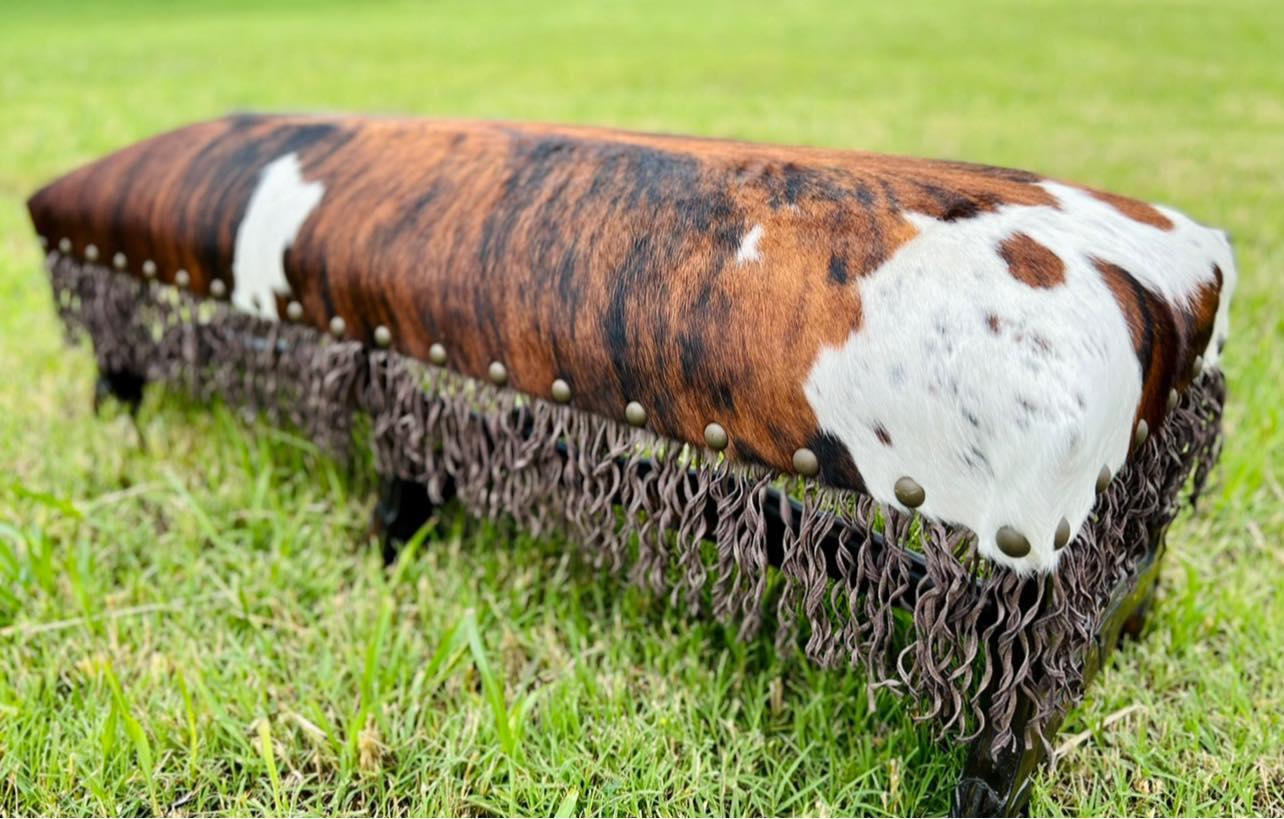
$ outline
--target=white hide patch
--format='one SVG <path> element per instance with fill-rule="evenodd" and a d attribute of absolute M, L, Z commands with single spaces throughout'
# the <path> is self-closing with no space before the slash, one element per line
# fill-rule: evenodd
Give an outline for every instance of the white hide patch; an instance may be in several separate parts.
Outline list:
<path fill-rule="evenodd" d="M 759 261 L 761 257 L 758 246 L 764 232 L 762 224 L 755 224 L 743 237 L 735 258 L 736 264 L 742 264 Z"/>
<path fill-rule="evenodd" d="M 1058 559 L 1053 536 L 1063 516 L 1076 536 L 1094 504 L 1096 477 L 1105 464 L 1115 475 L 1126 458 L 1141 391 L 1141 370 L 1122 312 L 1092 259 L 1118 264 L 1144 286 L 1174 305 L 1185 305 L 1201 286 L 1214 281 L 1213 264 L 1223 271 L 1222 299 L 1204 362 L 1214 366 L 1228 330 L 1228 311 L 1237 273 L 1224 233 L 1205 227 L 1166 207 L 1159 210 L 1174 223 L 1169 232 L 1134 220 L 1079 189 L 1044 182 L 1061 206 L 1012 206 L 951 223 L 912 213 L 908 215 L 920 232 L 873 273 L 858 280 L 864 322 L 841 346 L 821 350 L 803 387 L 821 427 L 845 443 L 874 498 L 898 507 L 892 488 L 899 477 L 910 476 L 924 488 L 927 500 L 918 510 L 926 516 L 967 526 L 976 532 L 983 555 L 1020 571 L 1051 571 Z M 1020 231 L 1053 251 L 1065 264 L 1064 285 L 1036 289 L 1016 279 L 998 252 L 999 243 Z M 995 544 L 995 532 L 1007 524 L 1028 537 L 1032 551 L 1022 559 L 1005 556 Z M 892 440 L 886 446 L 874 432 L 881 427 Z"/>
<path fill-rule="evenodd" d="M 284 254 L 293 243 L 301 227 L 323 197 L 324 187 L 320 182 L 304 182 L 297 153 L 288 153 L 274 160 L 263 168 L 236 234 L 233 265 L 234 288 L 230 299 L 237 308 L 271 319 L 277 319 L 275 294 L 289 294 L 290 288 L 283 268 Z"/>

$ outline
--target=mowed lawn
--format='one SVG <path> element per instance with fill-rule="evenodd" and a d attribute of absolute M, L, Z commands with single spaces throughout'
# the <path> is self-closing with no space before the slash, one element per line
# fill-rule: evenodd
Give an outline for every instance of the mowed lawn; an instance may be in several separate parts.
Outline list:
<path fill-rule="evenodd" d="M 341 110 L 563 121 L 928 155 L 1024 167 L 1174 205 L 1233 234 L 1242 273 L 1226 360 L 1231 392 L 1225 454 L 1204 504 L 1173 527 L 1158 606 L 1144 638 L 1117 656 L 1064 727 L 1061 764 L 1035 788 L 1033 811 L 1054 814 L 1284 813 L 1284 430 L 1284 296 L 1284 4 L 1274 2 L 984 3 L 698 2 L 683 0 L 324 5 L 125 5 L 5 0 L 0 26 L 0 813 L 829 814 L 944 813 L 963 757 L 889 696 L 870 710 L 859 674 L 816 672 L 798 659 L 778 660 L 768 639 L 742 645 L 731 632 L 583 567 L 562 543 L 519 538 L 447 513 L 419 547 L 386 569 L 365 530 L 373 497 L 370 471 L 347 474 L 300 438 L 153 390 L 140 415 L 143 449 L 127 416 L 91 414 L 92 356 L 63 348 L 23 201 L 51 176 L 159 130 L 237 110 Z"/>

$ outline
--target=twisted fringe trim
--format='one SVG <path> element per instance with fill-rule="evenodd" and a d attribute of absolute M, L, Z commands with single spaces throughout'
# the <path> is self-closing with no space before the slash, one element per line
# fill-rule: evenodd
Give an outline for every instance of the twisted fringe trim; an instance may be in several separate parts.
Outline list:
<path fill-rule="evenodd" d="M 88 334 L 100 367 L 178 386 L 203 402 L 215 397 L 299 430 L 343 458 L 352 451 L 356 415 L 370 417 L 377 468 L 384 474 L 423 483 L 436 503 L 453 493 L 477 516 L 514 522 L 537 536 L 561 532 L 580 544 L 589 562 L 698 611 L 711 599 L 712 614 L 750 640 L 761 631 L 769 604 L 768 504 L 777 504 L 785 526 L 780 558 L 781 581 L 774 604 L 776 645 L 783 653 L 801 647 L 814 663 L 864 669 L 870 698 L 882 687 L 916 698 L 919 719 L 934 721 L 939 736 L 967 742 L 989 726 L 995 751 L 1049 739 L 1043 731 L 1081 697 L 1084 662 L 1116 586 L 1134 578 L 1150 544 L 1177 514 L 1182 487 L 1193 472 L 1189 500 L 1196 499 L 1218 454 L 1224 382 L 1219 373 L 1207 373 L 1113 482 L 1054 574 L 1022 577 L 979 559 L 973 533 L 898 512 L 865 496 L 786 478 L 589 414 L 508 391 L 393 353 L 333 339 L 309 327 L 276 323 L 53 252 L 47 260 L 60 316 L 71 341 Z M 1024 738 L 1011 730 L 1021 692 L 1037 705 Z M 835 535 L 839 546 L 828 558 L 821 544 Z M 711 505 L 717 511 L 713 526 L 704 511 Z"/>

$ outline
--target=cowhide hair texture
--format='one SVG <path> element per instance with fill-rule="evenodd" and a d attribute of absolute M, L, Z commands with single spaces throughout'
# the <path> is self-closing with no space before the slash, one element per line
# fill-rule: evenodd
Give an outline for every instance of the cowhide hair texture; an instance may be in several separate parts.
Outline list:
<path fill-rule="evenodd" d="M 1181 487 L 1193 470 L 1197 491 L 1216 455 L 1224 383 L 1218 368 L 1237 271 L 1226 235 L 1172 210 L 1011 169 L 872 154 L 527 124 L 346 117 L 240 115 L 190 126 L 126 148 L 50 183 L 28 202 L 68 330 L 91 336 L 99 364 L 273 414 L 341 453 L 351 447 L 356 416 L 370 417 L 379 469 L 440 489 L 448 481 L 477 513 L 571 532 L 597 561 L 700 605 L 702 589 L 712 586 L 714 612 L 756 631 L 767 597 L 763 507 L 769 486 L 803 500 L 798 524 L 787 530 L 776 624 L 782 646 L 794 641 L 801 615 L 808 654 L 821 662 L 864 664 L 874 685 L 906 689 L 961 738 L 990 723 L 1008 744 L 1012 702 L 978 700 L 977 681 L 1000 672 L 1039 696 L 1041 725 L 1073 697 L 1084 649 L 1109 596 L 1175 514 Z M 837 520 L 857 533 L 830 559 L 818 547 Z M 895 606 L 913 612 L 908 647 L 892 650 Z M 914 559 L 926 566 L 921 582 L 910 579 Z M 717 545 L 711 565 L 699 544 Z"/>

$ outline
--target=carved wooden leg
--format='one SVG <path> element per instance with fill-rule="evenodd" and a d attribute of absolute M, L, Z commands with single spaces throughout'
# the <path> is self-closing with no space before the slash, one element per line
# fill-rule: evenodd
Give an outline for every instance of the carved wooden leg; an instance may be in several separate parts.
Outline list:
<path fill-rule="evenodd" d="M 962 775 L 956 787 L 952 809 L 953 816 L 970 817 L 1013 816 L 1025 814 L 1033 774 L 1045 761 L 1044 744 L 1031 736 L 1029 722 L 1036 712 L 1035 702 L 1020 692 L 1011 720 L 1011 732 L 1017 739 L 1014 747 L 991 754 L 995 733 L 989 725 L 972 741 Z M 982 693 L 981 707 L 988 712 L 992 698 L 999 693 L 1000 677 L 996 674 Z M 994 652 L 998 650 L 997 637 L 992 638 L 987 650 Z M 1050 735 L 1058 726 L 1054 724 L 1044 728 Z M 1020 653 L 1020 645 L 1013 645 L 1013 653 Z M 1032 599 L 1028 604 L 1036 605 Z"/>
<path fill-rule="evenodd" d="M 1152 580 L 1144 594 L 1139 600 L 1136 606 L 1123 622 L 1121 627 L 1120 640 L 1127 638 L 1135 639 L 1140 637 L 1144 629 L 1155 600 L 1155 588 L 1157 584 Z"/>
<path fill-rule="evenodd" d="M 956 788 L 952 810 L 954 816 L 1006 816 L 1023 815 L 1027 810 L 1032 777 L 1039 767 L 1046 762 L 1043 743 L 1037 741 L 1024 743 L 1030 747 L 990 754 L 993 733 L 987 728 L 971 745 L 963 773 Z M 1083 687 L 1087 687 L 1123 635 L 1137 636 L 1141 630 L 1152 602 L 1164 547 L 1164 532 L 1160 531 L 1151 542 L 1149 551 L 1132 578 L 1117 587 L 1099 624 L 1097 634 L 1084 659 Z M 1012 730 L 1015 735 L 1026 738 L 1028 722 L 1034 711 L 1034 703 L 1021 694 L 1012 721 Z M 1059 727 L 1060 719 L 1044 727 L 1046 735 L 1052 736 Z M 992 691 L 983 692 L 983 707 L 987 708 Z"/>
<path fill-rule="evenodd" d="M 145 376 L 132 372 L 124 371 L 100 370 L 95 385 L 93 404 L 95 414 L 99 411 L 103 403 L 111 397 L 127 406 L 132 414 L 136 414 L 141 403 L 146 382 Z"/>
<path fill-rule="evenodd" d="M 1035 771 L 1046 761 L 1043 743 L 1036 740 L 1023 748 L 1024 742 L 1018 740 L 1018 749 L 1002 751 L 992 756 L 989 750 L 994 735 L 986 729 L 971 745 L 963 774 L 956 788 L 952 812 L 954 816 L 991 817 L 1024 815 L 1028 805 L 1029 791 Z M 1012 731 L 1019 737 L 1026 739 L 1028 721 L 1034 712 L 1034 704 L 1022 694 L 1012 719 Z M 1049 726 L 1046 730 L 1055 731 L 1056 726 Z"/>
<path fill-rule="evenodd" d="M 372 531 L 381 537 L 382 552 L 385 564 L 391 564 L 396 558 L 400 548 L 427 522 L 435 509 L 423 484 L 394 477 L 380 476 L 378 498 L 372 516 Z"/>
<path fill-rule="evenodd" d="M 126 370 L 114 371 L 100 369 L 95 384 L 93 398 L 93 408 L 95 415 L 99 414 L 104 403 L 111 399 L 115 399 L 128 408 L 130 418 L 133 425 L 140 449 L 147 450 L 146 437 L 138 419 L 138 411 L 142 401 L 146 380 L 144 376 Z"/>

